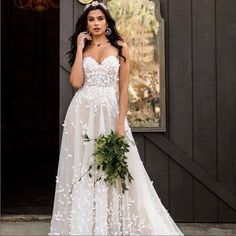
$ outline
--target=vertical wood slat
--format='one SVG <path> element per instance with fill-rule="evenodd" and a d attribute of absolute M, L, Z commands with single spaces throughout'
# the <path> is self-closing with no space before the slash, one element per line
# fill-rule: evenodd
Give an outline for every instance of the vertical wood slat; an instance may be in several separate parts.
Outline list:
<path fill-rule="evenodd" d="M 69 82 L 69 75 L 68 70 L 69 72 L 70 68 L 68 64 L 68 58 L 66 52 L 69 50 L 70 46 L 68 40 L 71 35 L 72 35 L 73 31 L 73 17 L 72 19 L 71 14 L 73 11 L 73 2 L 71 1 L 65 0 L 61 0 L 60 3 L 60 115 L 59 119 L 60 129 L 60 140 L 61 138 L 63 128 L 62 124 L 63 124 L 66 112 L 72 96 L 73 94 L 73 90 L 70 83 Z"/>
<path fill-rule="evenodd" d="M 82 4 L 77 1 L 79 0 L 73 0 L 73 24 L 75 28 L 75 25 L 79 17 L 82 13 L 84 8 L 84 4 L 83 6 Z"/>
<path fill-rule="evenodd" d="M 73 2 L 69 1 L 69 2 L 65 0 L 61 0 L 60 3 L 60 48 L 60 54 L 61 52 L 60 59 L 60 65 L 62 65 L 68 72 L 70 69 L 70 67 L 68 63 L 68 58 L 66 54 L 66 52 L 70 50 L 70 48 L 69 37 L 72 35 L 73 31 L 73 18 L 71 17 L 73 6 Z"/>
<path fill-rule="evenodd" d="M 235 90 L 236 86 L 236 82 L 235 78 L 236 72 L 236 19 L 235 17 L 236 1 L 232 0 L 216 0 L 216 20 L 217 52 L 216 56 L 217 62 L 217 110 L 218 110 L 217 117 L 218 121 L 217 125 L 218 131 L 218 175 L 219 181 L 223 184 L 235 194 L 236 194 L 236 183 L 235 172 L 236 166 L 235 162 L 236 154 L 236 105 L 236 94 Z M 236 220 L 236 212 L 234 212 L 226 205 L 219 200 L 219 220 L 222 221 Z"/>
<path fill-rule="evenodd" d="M 72 0 L 73 2 L 73 8 L 72 17 L 71 17 L 73 20 L 73 32 L 75 32 L 76 22 L 77 24 L 78 19 L 82 13 L 84 9 L 84 4 L 82 4 L 77 0 Z M 73 95 L 76 91 L 76 89 L 73 89 Z"/>
<path fill-rule="evenodd" d="M 216 97 L 215 64 L 215 1 L 211 0 L 207 1 L 203 0 L 193 0 L 192 13 L 193 24 L 192 27 L 193 35 L 192 39 L 193 55 L 193 141 L 193 156 L 195 161 L 210 174 L 215 177 L 217 176 L 216 164 L 217 160 L 216 149 L 216 103 L 215 105 Z M 194 201 L 195 205 L 194 209 L 195 215 L 195 221 L 202 222 L 217 222 L 217 197 L 215 196 L 198 182 L 199 181 L 194 180 Z"/>
<path fill-rule="evenodd" d="M 134 133 L 133 136 L 135 140 L 138 150 L 140 157 L 144 164 L 144 166 L 146 161 L 145 154 L 145 141 L 144 136 L 140 133 Z"/>
<path fill-rule="evenodd" d="M 153 144 L 149 141 L 146 141 L 146 169 L 150 178 L 153 183 L 155 189 L 165 208 L 171 211 L 169 204 L 169 169 L 168 156 L 159 149 Z"/>
<path fill-rule="evenodd" d="M 169 156 L 162 152 L 157 148 L 154 156 L 148 155 L 148 146 L 147 149 L 147 165 L 146 167 L 148 172 L 151 176 L 154 182 L 154 186 L 162 202 L 171 214 L 173 209 L 170 208 L 170 178 L 169 173 L 170 169 L 169 160 Z M 166 90 L 165 94 L 166 108 L 166 131 L 162 135 L 169 139 L 169 88 L 168 90 L 169 84 L 169 77 L 168 68 L 169 64 L 168 60 L 169 46 L 168 42 L 169 40 L 168 28 L 169 24 L 168 19 L 168 0 L 159 0 L 160 4 L 160 13 L 163 19 L 164 19 L 165 39 L 165 84 Z M 152 167 L 155 170 L 153 175 L 151 171 Z M 152 160 L 154 160 L 154 164 L 152 164 Z"/>
<path fill-rule="evenodd" d="M 192 70 L 191 39 L 191 1 L 179 0 L 180 1 L 169 0 L 169 78 L 169 99 L 170 123 L 169 127 L 170 133 L 170 141 L 175 143 L 186 152 L 190 156 L 192 156 Z M 174 218 L 179 221 L 193 221 L 193 202 L 192 177 L 184 170 L 171 160 L 170 161 L 170 208 L 176 209 L 173 213 Z"/>
<path fill-rule="evenodd" d="M 235 223 L 236 221 L 236 212 L 226 204 L 226 203 L 219 199 L 218 202 L 218 209 L 219 213 L 218 222 L 227 223 Z"/>
<path fill-rule="evenodd" d="M 236 1 L 232 0 L 221 1 L 217 0 L 217 5 L 217 74 L 217 87 L 218 97 L 217 101 L 218 109 L 218 141 L 219 147 L 218 151 L 219 161 L 219 180 L 224 183 L 226 187 L 230 188 L 236 195 L 236 182 L 232 177 L 235 172 L 236 144 L 235 146 L 236 134 L 236 94 L 235 90 L 236 86 L 236 81 L 235 77 L 236 71 L 236 21 L 235 17 Z"/>

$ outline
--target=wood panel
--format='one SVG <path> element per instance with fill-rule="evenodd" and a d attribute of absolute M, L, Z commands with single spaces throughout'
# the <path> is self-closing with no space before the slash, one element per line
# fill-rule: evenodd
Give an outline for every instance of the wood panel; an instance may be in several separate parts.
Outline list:
<path fill-rule="evenodd" d="M 228 189 L 233 193 L 236 194 L 236 180 L 235 176 L 236 168 L 236 164 L 235 160 L 236 156 L 236 121 L 236 92 L 235 94 L 236 82 L 235 78 L 236 72 L 236 19 L 235 17 L 236 1 L 232 0 L 216 0 L 216 34 L 217 40 L 216 44 L 217 74 L 216 76 L 217 80 L 217 101 L 216 99 L 218 113 L 217 114 L 218 149 L 218 180 Z M 226 205 L 219 201 L 219 220 L 224 221 L 236 221 L 236 213 Z"/>
<path fill-rule="evenodd" d="M 216 124 L 216 82 L 215 78 L 216 74 L 215 51 L 215 44 L 216 40 L 215 35 L 215 0 L 194 0 L 192 7 L 192 55 L 193 73 L 192 77 L 193 85 L 193 152 L 193 159 L 205 170 L 212 176 L 215 178 L 217 177 L 217 147 Z M 194 216 L 196 221 L 201 222 L 217 222 L 217 197 L 200 184 L 198 181 L 194 180 Z"/>
<path fill-rule="evenodd" d="M 170 124 L 169 125 L 170 141 L 177 145 L 192 158 L 192 88 L 192 69 L 191 26 L 191 1 L 181 0 L 177 1 L 173 0 L 169 0 L 169 9 L 168 13 L 169 23 L 169 86 L 169 120 Z M 170 161 L 170 207 L 175 209 L 174 214 L 175 219 L 179 221 L 194 221 L 193 214 L 193 181 L 191 176 L 187 172 L 172 161 Z M 185 207 L 183 211 L 183 206 Z"/>
<path fill-rule="evenodd" d="M 172 143 L 167 139 L 161 135 L 157 134 L 150 134 L 144 133 L 145 137 L 149 139 L 151 141 L 159 148 L 165 153 L 176 163 L 178 163 L 178 165 L 184 169 L 200 182 L 213 193 L 223 200 L 224 201 L 235 210 L 236 208 L 236 196 L 230 192 L 227 188 L 219 182 L 206 171 L 193 160 L 184 152 L 178 147 L 173 143 Z"/>
<path fill-rule="evenodd" d="M 70 67 L 68 63 L 68 57 L 66 53 L 70 50 L 69 37 L 72 35 L 73 31 L 73 17 L 72 19 L 71 15 L 73 12 L 73 2 L 71 1 L 65 0 L 61 0 L 60 3 L 60 10 L 61 8 L 60 15 L 60 69 L 60 116 L 59 120 L 60 126 L 60 141 L 61 139 L 63 127 L 62 125 L 64 122 L 65 115 L 70 102 L 73 95 L 73 90 L 70 83 L 69 82 L 69 77 Z"/>
<path fill-rule="evenodd" d="M 159 197 L 166 208 L 170 211 L 171 211 L 170 207 L 169 196 L 170 191 L 169 190 L 169 165 L 168 156 L 158 148 L 156 147 L 154 143 L 147 139 L 146 140 L 145 144 L 146 148 L 146 166 L 145 166 L 151 180 L 157 192 Z"/>
<path fill-rule="evenodd" d="M 146 155 L 145 148 L 145 138 L 142 134 L 138 133 L 134 133 L 133 135 L 138 149 L 140 157 L 144 164 L 145 166 L 146 162 L 146 158 L 145 153 Z"/>

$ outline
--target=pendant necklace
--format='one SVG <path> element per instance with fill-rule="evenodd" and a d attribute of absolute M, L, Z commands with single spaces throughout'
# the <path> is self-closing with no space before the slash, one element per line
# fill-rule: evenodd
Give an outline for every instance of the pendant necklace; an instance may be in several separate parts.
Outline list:
<path fill-rule="evenodd" d="M 102 45 L 106 45 L 104 44 L 109 43 L 109 39 L 106 43 L 100 44 L 102 43 L 97 43 L 97 46 L 100 47 Z"/>

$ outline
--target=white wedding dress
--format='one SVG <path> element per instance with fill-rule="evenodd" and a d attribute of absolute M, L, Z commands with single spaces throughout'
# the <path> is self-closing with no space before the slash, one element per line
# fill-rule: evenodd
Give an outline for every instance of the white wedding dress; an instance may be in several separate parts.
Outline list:
<path fill-rule="evenodd" d="M 167 211 L 162 204 L 144 167 L 135 144 L 130 144 L 130 149 L 127 154 L 129 170 L 134 179 L 128 186 L 130 189 L 123 194 L 120 188 L 109 187 L 102 179 L 94 184 L 93 178 L 84 174 L 88 169 L 94 158 L 93 154 L 94 150 L 94 141 L 84 142 L 82 135 L 86 132 L 90 138 L 96 138 L 102 133 L 106 134 L 110 133 L 111 129 L 115 130 L 116 122 L 119 110 L 119 99 L 116 90 L 118 80 L 119 61 L 116 56 L 111 55 L 107 57 L 100 63 L 90 56 L 85 56 L 83 60 L 83 65 L 85 76 L 84 85 L 75 94 L 69 106 L 63 125 L 64 126 L 59 160 L 58 171 L 56 178 L 56 187 L 50 231 L 49 235 L 183 235 Z M 134 140 L 126 118 L 125 125 L 126 134 L 129 139 Z M 94 169 L 93 176 L 97 175 L 98 171 Z M 80 182 L 78 179 L 84 175 Z"/>

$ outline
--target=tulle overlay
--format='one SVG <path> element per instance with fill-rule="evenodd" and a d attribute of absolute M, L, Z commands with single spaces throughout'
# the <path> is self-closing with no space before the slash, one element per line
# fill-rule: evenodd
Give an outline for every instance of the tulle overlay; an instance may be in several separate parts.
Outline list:
<path fill-rule="evenodd" d="M 109 56 L 100 64 L 91 57 L 84 57 L 83 63 L 85 76 L 85 81 L 83 87 L 77 91 L 73 98 L 67 111 L 63 126 L 64 126 L 59 160 L 58 171 L 56 178 L 56 187 L 50 231 L 49 235 L 183 235 L 167 211 L 162 204 L 144 167 L 139 155 L 136 145 L 130 143 L 130 149 L 127 154 L 130 173 L 134 179 L 131 184 L 128 184 L 129 189 L 123 195 L 121 185 L 116 188 L 110 186 L 103 181 L 94 181 L 103 174 L 100 170 L 92 169 L 92 178 L 85 174 L 89 167 L 94 161 L 95 156 L 93 156 L 95 144 L 93 140 L 89 142 L 84 142 L 82 135 L 86 132 L 91 139 L 96 138 L 102 133 L 106 134 L 110 133 L 111 129 L 115 130 L 115 126 L 119 111 L 118 96 L 115 88 L 118 80 L 119 61 L 117 57 L 113 56 Z M 126 135 L 129 139 L 134 141 L 127 119 L 125 119 L 125 125 Z"/>

